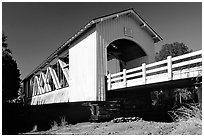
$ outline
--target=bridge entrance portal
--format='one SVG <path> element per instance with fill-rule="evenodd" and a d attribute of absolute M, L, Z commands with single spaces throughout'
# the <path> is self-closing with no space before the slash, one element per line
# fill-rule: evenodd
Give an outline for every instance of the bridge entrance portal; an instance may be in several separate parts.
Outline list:
<path fill-rule="evenodd" d="M 110 43 L 107 48 L 107 74 L 112 74 L 116 73 L 121 72 L 125 69 L 129 69 L 134 68 L 138 66 L 142 66 L 140 65 L 145 62 L 144 57 L 147 56 L 147 55 L 143 49 L 135 42 L 131 40 L 127 39 L 119 39 Z M 140 106 L 143 108 L 148 108 L 150 105 L 150 93 L 148 92 L 134 92 L 130 91 L 116 92 L 111 92 L 107 91 L 106 94 L 106 101 L 122 101 L 123 103 L 127 103 L 127 104 L 130 108 L 133 107 Z M 120 80 L 115 81 L 116 84 L 122 82 L 122 79 L 118 79 Z M 120 75 L 113 77 L 113 79 L 117 79 Z M 140 108 L 136 109 L 134 109 L 138 111 Z"/>
<path fill-rule="evenodd" d="M 139 58 L 146 56 L 146 54 L 144 51 L 138 44 L 131 40 L 125 39 L 119 39 L 110 43 L 107 48 L 107 73 L 111 73 L 111 74 L 120 72 L 124 69 L 128 69 L 136 67 L 140 65 L 140 61 L 136 60 Z"/>

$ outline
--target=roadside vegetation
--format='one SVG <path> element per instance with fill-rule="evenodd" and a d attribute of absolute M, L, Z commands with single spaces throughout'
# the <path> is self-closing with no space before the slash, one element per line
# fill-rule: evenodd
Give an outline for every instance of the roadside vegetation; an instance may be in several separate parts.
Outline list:
<path fill-rule="evenodd" d="M 51 125 L 51 129 L 49 130 L 55 130 L 59 129 L 63 127 L 65 127 L 69 124 L 68 123 L 65 118 L 66 117 L 61 117 L 60 120 L 60 122 L 53 121 L 53 123 Z"/>
<path fill-rule="evenodd" d="M 2 134 L 15 134 L 22 130 L 21 129 L 21 125 L 18 125 L 18 123 L 21 123 L 24 116 L 23 102 L 23 98 L 24 94 L 23 94 L 21 89 L 22 89 L 20 82 L 21 82 L 20 75 L 20 71 L 18 68 L 16 60 L 14 59 L 12 54 L 12 50 L 9 49 L 7 41 L 7 37 L 5 33 L 3 31 L 2 36 L 2 91 Z"/>
<path fill-rule="evenodd" d="M 55 120 L 51 125 L 51 126 L 50 130 L 44 131 L 39 131 L 24 133 L 27 134 L 38 134 L 42 135 L 46 134 L 63 135 L 201 135 L 202 133 L 202 111 L 200 105 L 191 104 L 189 105 L 183 106 L 174 110 L 174 111 L 169 112 L 174 120 L 174 122 L 166 123 L 167 122 L 162 122 L 146 121 L 141 118 L 135 117 L 122 118 L 117 118 L 107 122 L 86 122 L 74 124 L 69 124 L 64 120 L 66 119 L 61 119 L 61 122 L 57 123 Z"/>
<path fill-rule="evenodd" d="M 185 104 L 185 106 L 181 106 L 181 107 L 175 110 L 171 111 L 170 110 L 170 114 L 175 122 L 187 121 L 193 119 L 197 121 L 197 123 L 201 125 L 202 123 L 202 109 L 200 105 L 198 104 L 193 103 L 191 104 Z"/>
<path fill-rule="evenodd" d="M 2 99 L 3 103 L 14 103 L 19 102 L 19 95 L 23 95 L 20 92 L 21 87 L 20 82 L 21 82 L 20 75 L 21 75 L 17 65 L 16 61 L 13 57 L 12 55 L 12 51 L 8 48 L 7 37 L 3 31 L 2 36 Z"/>

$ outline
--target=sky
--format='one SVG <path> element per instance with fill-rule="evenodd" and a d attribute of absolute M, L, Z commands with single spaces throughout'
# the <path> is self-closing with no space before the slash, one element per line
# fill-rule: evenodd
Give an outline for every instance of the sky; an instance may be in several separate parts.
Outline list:
<path fill-rule="evenodd" d="M 21 74 L 21 79 L 25 78 L 25 77 L 48 57 L 52 53 L 76 33 L 90 21 L 95 18 L 131 8 L 133 8 L 156 32 L 164 39 L 155 45 L 155 52 L 159 51 L 162 45 L 175 42 L 182 42 L 187 46 L 194 51 L 202 49 L 202 2 L 189 3 L 183 2 L 180 3 L 176 2 L 172 3 L 166 2 L 158 3 L 160 2 L 131 2 L 133 3 L 127 2 L 102 3 L 98 2 L 94 3 L 88 2 L 80 3 L 82 2 L 73 3 L 69 2 L 61 3 L 63 2 L 56 3 L 52 2 L 38 3 L 29 2 L 25 3 L 19 2 L 11 3 L 13 2 L 2 2 L 2 30 L 8 37 L 7 42 L 9 47 L 13 53 L 13 56 L 16 61 Z"/>

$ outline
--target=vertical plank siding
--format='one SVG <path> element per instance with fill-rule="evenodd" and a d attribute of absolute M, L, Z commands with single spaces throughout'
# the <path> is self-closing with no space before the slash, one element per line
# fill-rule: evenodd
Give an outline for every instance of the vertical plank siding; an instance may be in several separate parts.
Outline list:
<path fill-rule="evenodd" d="M 69 49 L 69 64 L 70 88 L 70 102 L 85 101 L 95 101 L 96 99 L 96 33 L 97 32 L 93 31 L 90 34 L 81 41 Z"/>
<path fill-rule="evenodd" d="M 148 55 L 139 59 L 132 60 L 127 66 L 130 67 L 135 66 L 139 66 L 141 62 L 142 63 L 150 63 L 154 62 L 154 43 L 152 39 L 147 32 L 144 31 L 136 21 L 132 18 L 126 15 L 123 15 L 116 18 L 103 21 L 100 22 L 96 24 L 97 38 L 97 100 L 100 101 L 105 101 L 105 80 L 105 76 L 107 76 L 107 48 L 110 43 L 116 40 L 121 39 L 127 39 L 133 41 L 139 45 L 144 51 L 144 52 Z M 125 28 L 127 27 L 132 30 L 132 37 L 126 36 L 125 36 L 124 32 L 124 28 Z"/>

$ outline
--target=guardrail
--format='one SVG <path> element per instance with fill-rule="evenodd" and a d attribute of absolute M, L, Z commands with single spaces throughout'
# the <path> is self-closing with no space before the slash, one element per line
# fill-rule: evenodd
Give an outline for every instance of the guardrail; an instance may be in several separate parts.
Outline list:
<path fill-rule="evenodd" d="M 141 67 L 133 68 L 128 70 L 124 69 L 123 70 L 123 71 L 118 73 L 112 74 L 108 74 L 108 78 L 107 80 L 108 86 L 108 90 L 110 90 L 134 86 L 147 84 L 160 82 L 179 79 L 187 78 L 192 77 L 196 77 L 200 75 L 202 75 L 202 50 L 197 51 L 193 52 L 190 53 L 175 57 L 168 56 L 166 60 L 164 60 L 146 65 L 144 62 Z"/>

